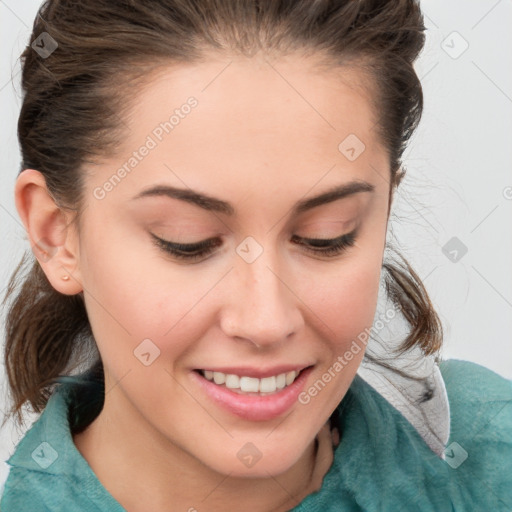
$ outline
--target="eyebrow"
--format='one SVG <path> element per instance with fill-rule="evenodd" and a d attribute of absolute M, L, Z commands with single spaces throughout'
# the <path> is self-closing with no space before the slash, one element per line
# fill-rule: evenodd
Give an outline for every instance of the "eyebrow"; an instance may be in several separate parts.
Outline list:
<path fill-rule="evenodd" d="M 185 201 L 200 207 L 205 210 L 222 213 L 232 217 L 235 213 L 235 209 L 231 204 L 223 200 L 206 195 L 190 189 L 186 189 L 178 188 L 166 185 L 157 185 L 142 191 L 131 199 L 139 199 L 145 197 L 164 196 Z M 316 196 L 306 199 L 298 201 L 293 208 L 293 214 L 297 215 L 318 206 L 351 196 L 357 193 L 364 192 L 374 192 L 375 186 L 365 181 L 359 180 L 336 186 Z"/>

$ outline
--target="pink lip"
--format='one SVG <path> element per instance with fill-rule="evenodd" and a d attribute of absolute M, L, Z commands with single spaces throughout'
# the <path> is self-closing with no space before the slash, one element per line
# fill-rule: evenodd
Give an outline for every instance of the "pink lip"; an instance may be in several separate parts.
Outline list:
<path fill-rule="evenodd" d="M 212 400 L 230 412 L 238 416 L 251 421 L 267 421 L 275 418 L 283 414 L 287 411 L 298 401 L 298 397 L 304 387 L 306 380 L 314 367 L 309 367 L 304 370 L 291 385 L 286 387 L 282 390 L 273 394 L 261 396 L 239 394 L 227 388 L 217 385 L 203 377 L 199 372 L 195 371 L 191 372 L 192 377 Z M 229 369 L 235 374 L 234 369 Z M 242 375 L 248 375 L 242 372 Z"/>
<path fill-rule="evenodd" d="M 229 367 L 201 368 L 201 370 L 220 372 L 227 374 L 232 374 L 240 376 L 245 376 L 257 378 L 262 378 L 274 376 L 292 371 L 295 371 L 299 372 L 310 365 L 280 365 L 265 369 L 250 367 Z"/>

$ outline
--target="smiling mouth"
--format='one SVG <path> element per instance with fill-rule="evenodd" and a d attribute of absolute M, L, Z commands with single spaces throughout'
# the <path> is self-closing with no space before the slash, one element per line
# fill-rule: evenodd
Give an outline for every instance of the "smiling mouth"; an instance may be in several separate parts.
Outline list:
<path fill-rule="evenodd" d="M 290 371 L 267 377 L 259 378 L 207 370 L 195 370 L 204 378 L 220 387 L 224 387 L 235 393 L 247 395 L 257 395 L 262 396 L 276 394 L 291 385 L 299 376 L 302 372 L 311 367 L 307 367 L 299 371 Z"/>

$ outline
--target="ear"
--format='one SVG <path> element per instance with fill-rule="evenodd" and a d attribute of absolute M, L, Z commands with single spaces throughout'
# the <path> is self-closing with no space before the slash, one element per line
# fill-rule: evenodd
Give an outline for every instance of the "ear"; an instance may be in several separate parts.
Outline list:
<path fill-rule="evenodd" d="M 54 289 L 61 293 L 68 295 L 74 295 L 83 290 L 78 261 L 79 250 L 78 239 L 72 220 L 72 215 L 59 208 L 47 189 L 45 177 L 38 171 L 33 169 L 26 169 L 18 176 L 15 186 L 15 202 L 17 210 L 26 230 L 33 251 L 43 270 Z"/>

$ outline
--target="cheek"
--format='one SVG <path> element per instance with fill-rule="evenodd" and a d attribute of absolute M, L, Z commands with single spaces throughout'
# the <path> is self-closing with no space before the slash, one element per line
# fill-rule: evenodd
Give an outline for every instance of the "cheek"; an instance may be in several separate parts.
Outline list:
<path fill-rule="evenodd" d="M 316 327 L 315 335 L 323 341 L 319 347 L 318 358 L 320 365 L 315 376 L 299 397 L 299 401 L 306 409 L 311 417 L 322 419 L 328 417 L 336 407 L 346 393 L 359 367 L 364 356 L 377 305 L 380 278 L 381 260 L 372 256 L 368 259 L 358 258 L 357 262 L 348 260 L 333 273 L 325 275 L 321 280 L 317 274 L 309 284 L 310 291 L 308 305 L 311 304 L 312 313 L 309 319 L 309 324 Z M 321 428 L 319 424 L 314 424 L 315 429 Z"/>
<path fill-rule="evenodd" d="M 117 373 L 140 366 L 139 351 L 150 352 L 151 359 L 158 355 L 168 355 L 155 360 L 160 364 L 163 360 L 172 361 L 174 355 L 184 354 L 189 347 L 191 339 L 201 338 L 201 329 L 207 320 L 198 323 L 198 316 L 207 317 L 201 299 L 218 280 L 217 276 L 192 272 L 179 267 L 170 272 L 171 263 L 160 257 L 149 241 L 138 240 L 129 242 L 130 238 L 112 230 L 97 231 L 87 241 L 81 272 L 84 280 L 84 296 L 87 310 L 95 339 L 106 366 L 118 369 Z"/>
<path fill-rule="evenodd" d="M 381 268 L 381 260 L 378 253 L 370 253 L 370 257 L 358 257 L 339 266 L 335 272 L 327 272 L 321 275 L 317 272 L 305 286 L 308 299 L 307 303 L 312 312 L 311 323 L 318 326 L 322 337 L 330 342 L 331 349 L 338 354 L 344 352 L 351 342 L 372 326 L 377 305 Z"/>

